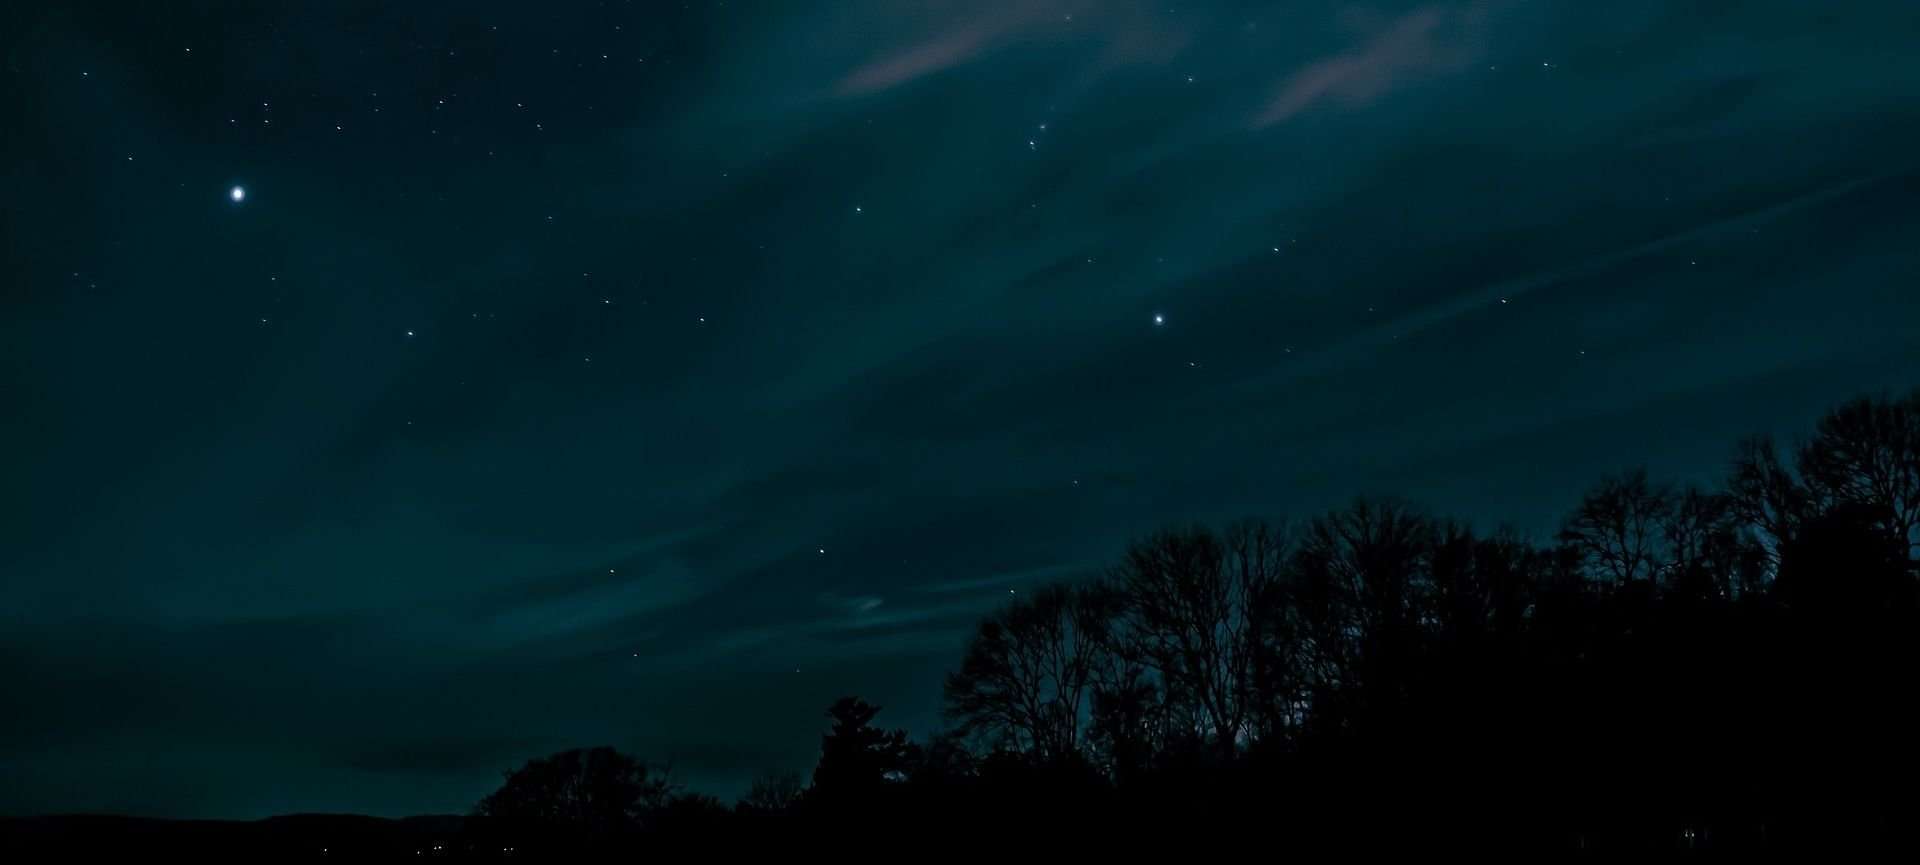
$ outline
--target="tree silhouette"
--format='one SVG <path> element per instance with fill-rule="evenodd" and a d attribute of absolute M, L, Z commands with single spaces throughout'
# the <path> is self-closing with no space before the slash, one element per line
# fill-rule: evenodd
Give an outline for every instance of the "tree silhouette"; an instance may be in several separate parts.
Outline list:
<path fill-rule="evenodd" d="M 475 810 L 478 815 L 499 820 L 533 824 L 600 840 L 638 829 L 652 813 L 666 805 L 675 789 L 664 775 L 645 763 L 608 747 L 563 751 L 544 758 L 532 759 L 520 768 L 506 774 L 504 785 L 481 800 Z"/>
<path fill-rule="evenodd" d="M 982 620 L 944 686 L 950 729 L 919 745 L 874 723 L 881 709 L 851 696 L 833 703 L 810 789 L 792 774 L 763 776 L 731 812 L 707 797 L 675 796 L 663 778 L 609 749 L 567 752 L 527 764 L 477 810 L 490 819 L 566 827 L 571 837 L 604 839 L 646 830 L 715 838 L 740 826 L 837 839 L 854 830 L 946 838 L 1038 831 L 1085 841 L 1206 828 L 1220 836 L 1343 853 L 1461 847 L 1596 854 L 1684 849 L 1820 853 L 1899 838 L 1918 802 L 1905 781 L 1920 770 L 1920 717 L 1908 685 L 1920 662 L 1920 572 L 1915 571 L 1915 461 L 1920 396 L 1848 402 L 1827 416 L 1788 464 L 1765 438 L 1742 442 L 1724 488 L 1668 487 L 1637 471 L 1605 479 L 1584 496 L 1551 545 L 1536 545 L 1510 529 L 1486 535 L 1394 500 L 1362 499 L 1284 530 L 1257 523 L 1164 530 L 1133 543 L 1103 578 L 1028 592 Z"/>
<path fill-rule="evenodd" d="M 1663 560 L 1663 527 L 1674 506 L 1670 489 L 1650 484 L 1643 468 L 1622 475 L 1607 477 L 1586 494 L 1576 510 L 1568 517 L 1560 534 L 1561 541 L 1578 550 L 1596 573 L 1619 583 L 1656 579 Z"/>
<path fill-rule="evenodd" d="M 1223 537 L 1203 527 L 1161 532 L 1131 547 L 1110 579 L 1124 598 L 1124 616 L 1114 632 L 1113 647 L 1122 657 L 1138 663 L 1159 684 L 1166 719 L 1227 754 L 1237 748 L 1255 712 L 1255 660 L 1262 635 L 1260 605 L 1275 595 L 1285 559 L 1286 544 L 1282 534 L 1265 525 L 1247 524 L 1234 527 Z"/>
<path fill-rule="evenodd" d="M 830 707 L 827 714 L 833 720 L 830 729 L 822 738 L 821 755 L 813 777 L 813 793 L 828 799 L 869 799 L 888 784 L 904 780 L 915 751 L 903 730 L 882 730 L 871 725 L 881 708 L 853 697 L 843 697 Z"/>
<path fill-rule="evenodd" d="M 1901 613 L 1914 608 L 1915 586 L 1905 538 L 1890 528 L 1897 520 L 1884 506 L 1846 502 L 1809 521 L 1783 550 L 1776 585 L 1778 598 L 1825 624 L 1877 623 L 1887 615 Z"/>
<path fill-rule="evenodd" d="M 1750 571 L 1758 568 L 1758 547 L 1737 519 L 1733 498 L 1727 494 L 1689 487 L 1672 499 L 1663 524 L 1663 539 L 1669 560 L 1664 565 L 1674 592 L 1693 597 L 1733 598 L 1743 587 L 1751 588 L 1756 578 Z"/>
<path fill-rule="evenodd" d="M 800 775 L 794 772 L 775 772 L 765 774 L 753 781 L 747 793 L 738 803 L 738 810 L 747 813 L 767 815 L 787 813 L 799 799 L 804 788 Z"/>
<path fill-rule="evenodd" d="M 1755 436 L 1744 439 L 1737 445 L 1727 491 L 1732 509 L 1739 520 L 1762 536 L 1769 560 L 1777 565 L 1779 549 L 1795 536 L 1799 527 L 1816 508 L 1809 492 L 1781 459 L 1775 442 L 1768 436 Z"/>
<path fill-rule="evenodd" d="M 1109 623 L 1101 606 L 1084 591 L 1063 584 L 1043 587 L 982 620 L 958 670 L 948 676 L 945 689 L 949 717 L 958 722 L 961 735 L 984 734 L 997 746 L 1032 752 L 1044 761 L 1077 752 L 1099 654 L 1103 650 Z"/>
<path fill-rule="evenodd" d="M 1346 726 L 1358 717 L 1380 714 L 1382 706 L 1398 704 L 1413 672 L 1411 664 L 1421 641 L 1420 627 L 1429 604 L 1434 524 L 1401 502 L 1362 500 L 1311 522 L 1292 560 L 1292 596 L 1303 623 L 1304 653 L 1315 700 L 1314 720 L 1325 731 Z"/>
<path fill-rule="evenodd" d="M 1865 398 L 1848 401 L 1821 419 L 1814 436 L 1799 449 L 1798 466 L 1814 500 L 1830 508 L 1848 504 L 1877 508 L 1876 521 L 1888 534 L 1906 542 L 1910 554 L 1920 543 L 1920 443 L 1920 390 L 1901 399 Z"/>
<path fill-rule="evenodd" d="M 1802 525 L 1844 505 L 1878 509 L 1876 521 L 1887 534 L 1902 539 L 1910 559 L 1920 547 L 1920 389 L 1902 398 L 1860 398 L 1844 403 L 1821 418 L 1814 435 L 1796 450 L 1791 470 L 1785 464 L 1772 440 L 1763 437 L 1744 440 L 1737 452 L 1728 489 L 1738 515 L 1766 535 L 1775 558 Z"/>

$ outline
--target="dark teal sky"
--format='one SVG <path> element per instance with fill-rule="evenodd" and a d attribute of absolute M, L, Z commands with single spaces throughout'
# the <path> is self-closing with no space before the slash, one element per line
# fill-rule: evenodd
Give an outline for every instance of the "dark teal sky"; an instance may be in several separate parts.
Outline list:
<path fill-rule="evenodd" d="M 1920 383 L 1920 7 L 1910 2 L 1052 2 L 610 3 L 30 3 L 0 12 L 0 399 L 1 813 L 92 810 L 237 818 L 311 809 L 395 814 L 466 809 L 509 765 L 559 747 L 607 742 L 674 765 L 683 781 L 725 795 L 762 769 L 808 767 L 827 703 L 856 692 L 923 733 L 937 725 L 939 681 L 976 617 L 1025 587 L 1100 570 L 1132 536 L 1173 521 L 1306 514 L 1359 493 L 1394 493 L 1477 522 L 1544 532 L 1597 474 L 1641 463 L 1667 478 L 1713 478 L 1740 434 L 1799 430 L 1840 397 Z"/>

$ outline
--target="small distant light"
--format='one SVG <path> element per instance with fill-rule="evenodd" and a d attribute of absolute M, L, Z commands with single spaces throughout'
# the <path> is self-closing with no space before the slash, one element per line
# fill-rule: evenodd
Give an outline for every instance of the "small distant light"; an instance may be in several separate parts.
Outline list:
<path fill-rule="evenodd" d="M 230 188 L 229 193 L 230 200 L 235 203 L 239 203 L 244 201 L 247 194 L 244 187 L 236 185 Z"/>

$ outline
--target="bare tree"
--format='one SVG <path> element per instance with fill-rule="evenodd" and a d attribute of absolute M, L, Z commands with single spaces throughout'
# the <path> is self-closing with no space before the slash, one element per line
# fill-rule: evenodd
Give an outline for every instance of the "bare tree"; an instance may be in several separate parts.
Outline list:
<path fill-rule="evenodd" d="M 1531 590 L 1543 565 L 1534 549 L 1508 529 L 1482 539 L 1466 525 L 1448 520 L 1435 523 L 1427 574 L 1427 624 L 1447 643 L 1470 643 L 1495 634 L 1507 634 L 1518 631 L 1531 603 Z"/>
<path fill-rule="evenodd" d="M 1594 574 L 1621 584 L 1643 579 L 1654 580 L 1665 559 L 1663 528 L 1673 507 L 1672 492 L 1667 487 L 1650 484 L 1643 468 L 1606 479 L 1586 494 L 1576 511 L 1567 519 L 1560 534 L 1560 539 L 1578 551 Z"/>
<path fill-rule="evenodd" d="M 969 645 L 959 670 L 948 676 L 945 689 L 948 716 L 959 723 L 962 734 L 989 736 L 999 745 L 1030 752 L 1049 760 L 1078 751 L 1098 654 L 1104 649 L 1107 624 L 1098 604 L 1091 602 L 1093 591 L 1052 584 L 1028 595 L 983 620 Z"/>
<path fill-rule="evenodd" d="M 1727 487 L 1731 509 L 1737 518 L 1762 534 L 1769 557 L 1777 566 L 1779 550 L 1794 537 L 1799 527 L 1814 509 L 1811 494 L 1781 459 L 1777 448 L 1771 437 L 1757 436 L 1742 440 L 1737 447 Z"/>
<path fill-rule="evenodd" d="M 1263 636 L 1257 609 L 1279 586 L 1288 547 L 1283 533 L 1263 524 L 1248 523 L 1233 527 L 1223 537 L 1201 527 L 1161 532 L 1130 548 L 1113 579 L 1126 598 L 1126 613 L 1118 639 L 1124 656 L 1135 658 L 1157 678 L 1168 711 L 1176 717 L 1184 714 L 1194 733 L 1228 752 L 1237 748 L 1248 733 L 1254 705 L 1256 662 Z"/>
<path fill-rule="evenodd" d="M 1920 390 L 1901 399 L 1867 398 L 1853 400 L 1829 412 L 1818 424 L 1815 435 L 1800 448 L 1796 465 L 1814 500 L 1828 508 L 1845 503 L 1880 508 L 1882 529 L 1907 543 L 1909 558 L 1920 540 L 1920 440 Z"/>
<path fill-rule="evenodd" d="M 1390 500 L 1362 500 L 1311 522 L 1293 559 L 1290 601 L 1300 619 L 1302 665 L 1323 718 L 1332 705 L 1363 684 L 1379 686 L 1376 693 L 1390 693 L 1414 649 L 1430 605 L 1431 578 L 1430 571 L 1434 532 L 1432 522 L 1403 503 Z"/>
<path fill-rule="evenodd" d="M 1749 568 L 1758 547 L 1742 527 L 1733 495 L 1690 487 L 1673 497 L 1662 531 L 1667 561 L 1661 565 L 1672 585 L 1694 595 L 1729 598 L 1741 587 L 1751 582 L 1743 572 Z"/>
<path fill-rule="evenodd" d="M 508 773 L 501 787 L 480 801 L 475 810 L 478 815 L 499 819 L 541 823 L 597 837 L 636 829 L 668 803 L 675 790 L 662 770 L 608 747 L 566 750 L 544 758 L 531 760 L 520 768 Z"/>
<path fill-rule="evenodd" d="M 747 793 L 738 803 L 738 810 L 744 813 L 757 814 L 779 814 L 788 811 L 798 801 L 804 786 L 799 773 L 790 771 L 767 773 L 754 780 Z"/>

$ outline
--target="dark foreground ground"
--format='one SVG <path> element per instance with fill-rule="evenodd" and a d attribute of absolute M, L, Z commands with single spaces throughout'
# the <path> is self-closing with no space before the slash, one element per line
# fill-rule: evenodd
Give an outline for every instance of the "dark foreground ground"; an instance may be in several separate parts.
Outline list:
<path fill-rule="evenodd" d="M 580 839 L 507 839 L 481 819 L 449 815 L 396 818 L 317 814 L 284 816 L 255 821 L 167 820 L 111 816 L 59 816 L 0 819 L 0 861 L 263 861 L 517 860 L 522 861 L 628 860 L 654 854 L 756 850 L 894 857 L 912 852 L 944 858 L 996 861 L 1049 851 L 1138 855 L 1155 851 L 1196 853 L 1242 848 L 1248 837 L 1205 822 L 1091 821 L 1062 832 L 996 831 L 993 827 L 915 826 L 892 821 L 805 823 L 780 818 L 726 821 L 698 831 L 629 838 L 613 844 L 582 844 Z M 1886 814 L 1774 829 L 1758 825 L 1653 833 L 1634 831 L 1590 835 L 1529 831 L 1495 822 L 1438 833 L 1411 825 L 1319 827 L 1320 833 L 1255 832 L 1256 843 L 1276 855 L 1320 857 L 1365 852 L 1411 855 L 1471 854 L 1546 855 L 1556 859 L 1610 859 L 1619 856 L 1748 860 L 1755 856 L 1910 855 L 1912 834 L 1920 822 L 1909 816 Z"/>
<path fill-rule="evenodd" d="M 286 815 L 257 821 L 169 820 L 111 816 L 54 816 L 0 819 L 0 859 L 12 859 L 8 854 L 34 854 L 36 861 L 99 856 L 150 859 L 158 855 L 190 861 L 197 857 L 264 856 L 270 861 L 301 861 L 333 858 L 450 855 L 467 819 L 459 816 L 428 816 L 394 819 L 349 815 Z"/>

